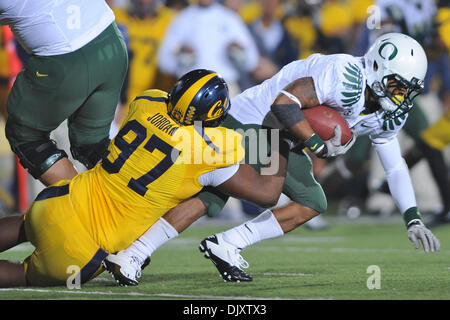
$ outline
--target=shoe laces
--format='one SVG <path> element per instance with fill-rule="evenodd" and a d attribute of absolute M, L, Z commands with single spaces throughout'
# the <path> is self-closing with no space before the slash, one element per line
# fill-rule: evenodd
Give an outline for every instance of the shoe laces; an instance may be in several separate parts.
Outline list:
<path fill-rule="evenodd" d="M 249 267 L 249 263 L 241 256 L 239 248 L 238 250 L 237 248 L 231 258 L 234 266 L 236 266 L 240 268 L 245 268 L 245 269 Z"/>
<path fill-rule="evenodd" d="M 133 255 L 130 259 L 131 264 L 136 271 L 136 275 L 135 273 L 136 278 L 140 278 L 141 276 L 141 266 L 142 264 L 138 258 L 134 256 Z"/>

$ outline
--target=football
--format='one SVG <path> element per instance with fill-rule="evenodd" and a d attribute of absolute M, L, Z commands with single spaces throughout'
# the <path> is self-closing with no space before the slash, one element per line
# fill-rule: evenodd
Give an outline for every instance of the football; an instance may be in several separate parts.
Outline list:
<path fill-rule="evenodd" d="M 343 117 L 335 110 L 329 107 L 325 106 L 318 106 L 302 110 L 305 116 L 313 130 L 319 135 L 322 140 L 327 140 L 331 139 L 334 135 L 334 130 L 337 125 L 340 125 L 342 130 L 341 144 L 344 144 L 350 140 L 352 135 L 351 131 L 347 123 Z"/>

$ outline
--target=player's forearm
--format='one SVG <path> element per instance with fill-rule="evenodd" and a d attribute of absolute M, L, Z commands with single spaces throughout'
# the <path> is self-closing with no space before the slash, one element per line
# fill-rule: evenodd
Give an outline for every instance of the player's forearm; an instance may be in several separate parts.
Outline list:
<path fill-rule="evenodd" d="M 410 178 L 406 164 L 405 164 L 400 167 L 386 174 L 386 176 L 390 191 L 396 205 L 402 213 L 406 212 L 409 208 L 417 206 L 413 187 L 412 182 Z"/>
<path fill-rule="evenodd" d="M 306 146 L 311 149 L 312 152 L 316 152 L 315 147 L 319 147 L 323 145 L 323 141 L 318 136 L 312 128 L 302 112 L 302 109 L 314 107 L 320 104 L 319 103 L 312 78 L 302 78 L 293 82 L 281 91 L 271 106 L 271 110 L 279 122 L 293 134 L 300 142 L 307 142 Z"/>
<path fill-rule="evenodd" d="M 262 168 L 260 173 L 250 166 L 246 164 L 241 164 L 235 175 L 217 187 L 218 190 L 230 196 L 249 201 L 263 207 L 270 207 L 276 204 L 280 196 L 285 179 L 288 163 L 289 147 L 287 143 L 281 140 L 278 151 L 274 147 L 271 156 L 271 162 L 266 166 Z"/>
<path fill-rule="evenodd" d="M 305 118 L 302 112 L 302 109 L 314 107 L 320 104 L 319 103 L 312 78 L 300 78 L 290 84 L 283 90 L 278 95 L 271 106 L 271 110 L 277 119 L 298 138 L 304 141 L 310 137 L 314 132 Z"/>

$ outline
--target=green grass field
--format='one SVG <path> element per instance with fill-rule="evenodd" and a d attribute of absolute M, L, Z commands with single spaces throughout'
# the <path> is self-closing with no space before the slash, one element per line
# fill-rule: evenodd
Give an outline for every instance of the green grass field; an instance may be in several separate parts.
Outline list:
<path fill-rule="evenodd" d="M 109 274 L 105 273 L 78 289 L 69 289 L 65 287 L 47 288 L 22 288 L 0 289 L 0 299 L 156 299 L 215 300 L 302 299 L 363 300 L 446 300 L 450 299 L 450 226 L 432 229 L 441 242 L 441 252 L 437 254 L 426 254 L 421 250 L 416 250 L 408 240 L 405 229 L 400 219 L 370 220 L 364 218 L 351 222 L 330 218 L 331 228 L 321 231 L 314 231 L 300 228 L 282 237 L 259 243 L 243 251 L 243 256 L 250 264 L 248 271 L 253 277 L 253 283 L 224 283 L 210 261 L 204 258 L 198 249 L 198 243 L 206 236 L 226 229 L 228 225 L 212 224 L 208 221 L 198 222 L 179 237 L 163 246 L 153 255 L 151 265 L 144 271 L 138 287 L 117 287 Z M 32 249 L 30 245 L 22 245 L 0 255 L 0 259 L 24 259 Z M 377 265 L 380 271 L 380 289 L 368 290 L 367 281 L 372 274 L 367 272 L 368 266 Z"/>

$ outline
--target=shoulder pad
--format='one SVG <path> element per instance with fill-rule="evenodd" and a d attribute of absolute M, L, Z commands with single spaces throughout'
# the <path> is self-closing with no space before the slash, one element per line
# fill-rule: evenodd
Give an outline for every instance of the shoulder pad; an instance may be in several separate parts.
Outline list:
<path fill-rule="evenodd" d="M 150 98 L 148 99 L 155 98 L 168 98 L 168 93 L 164 91 L 156 89 L 150 89 L 143 92 L 136 97 L 135 100 L 139 98 Z"/>
<path fill-rule="evenodd" d="M 199 127 L 189 126 L 182 126 L 173 134 L 172 139 L 176 144 L 175 148 L 183 151 L 182 162 L 187 163 L 201 164 L 217 168 L 224 167 L 238 163 L 244 159 L 245 155 L 245 151 L 242 144 L 242 135 L 232 130 L 223 127 L 205 128 L 201 131 Z"/>
<path fill-rule="evenodd" d="M 154 89 L 145 91 L 140 94 L 134 99 L 130 105 L 128 113 L 129 115 L 133 113 L 138 110 L 138 104 L 140 109 L 144 109 L 148 110 L 148 108 L 154 109 L 155 108 L 164 110 L 164 112 L 167 112 L 166 102 L 168 95 L 166 92 L 159 90 Z M 164 105 L 160 104 L 164 102 Z M 144 104 L 141 102 L 144 101 Z"/>
<path fill-rule="evenodd" d="M 218 127 L 210 128 L 208 127 L 204 129 L 203 140 L 205 141 L 207 150 L 214 150 L 213 152 L 209 152 L 212 157 L 217 160 L 215 164 L 218 166 L 226 166 L 238 163 L 244 159 L 245 155 L 245 151 L 243 147 L 242 140 L 243 139 L 242 135 L 235 131 L 224 127 Z M 206 151 L 204 154 L 209 154 Z"/>

